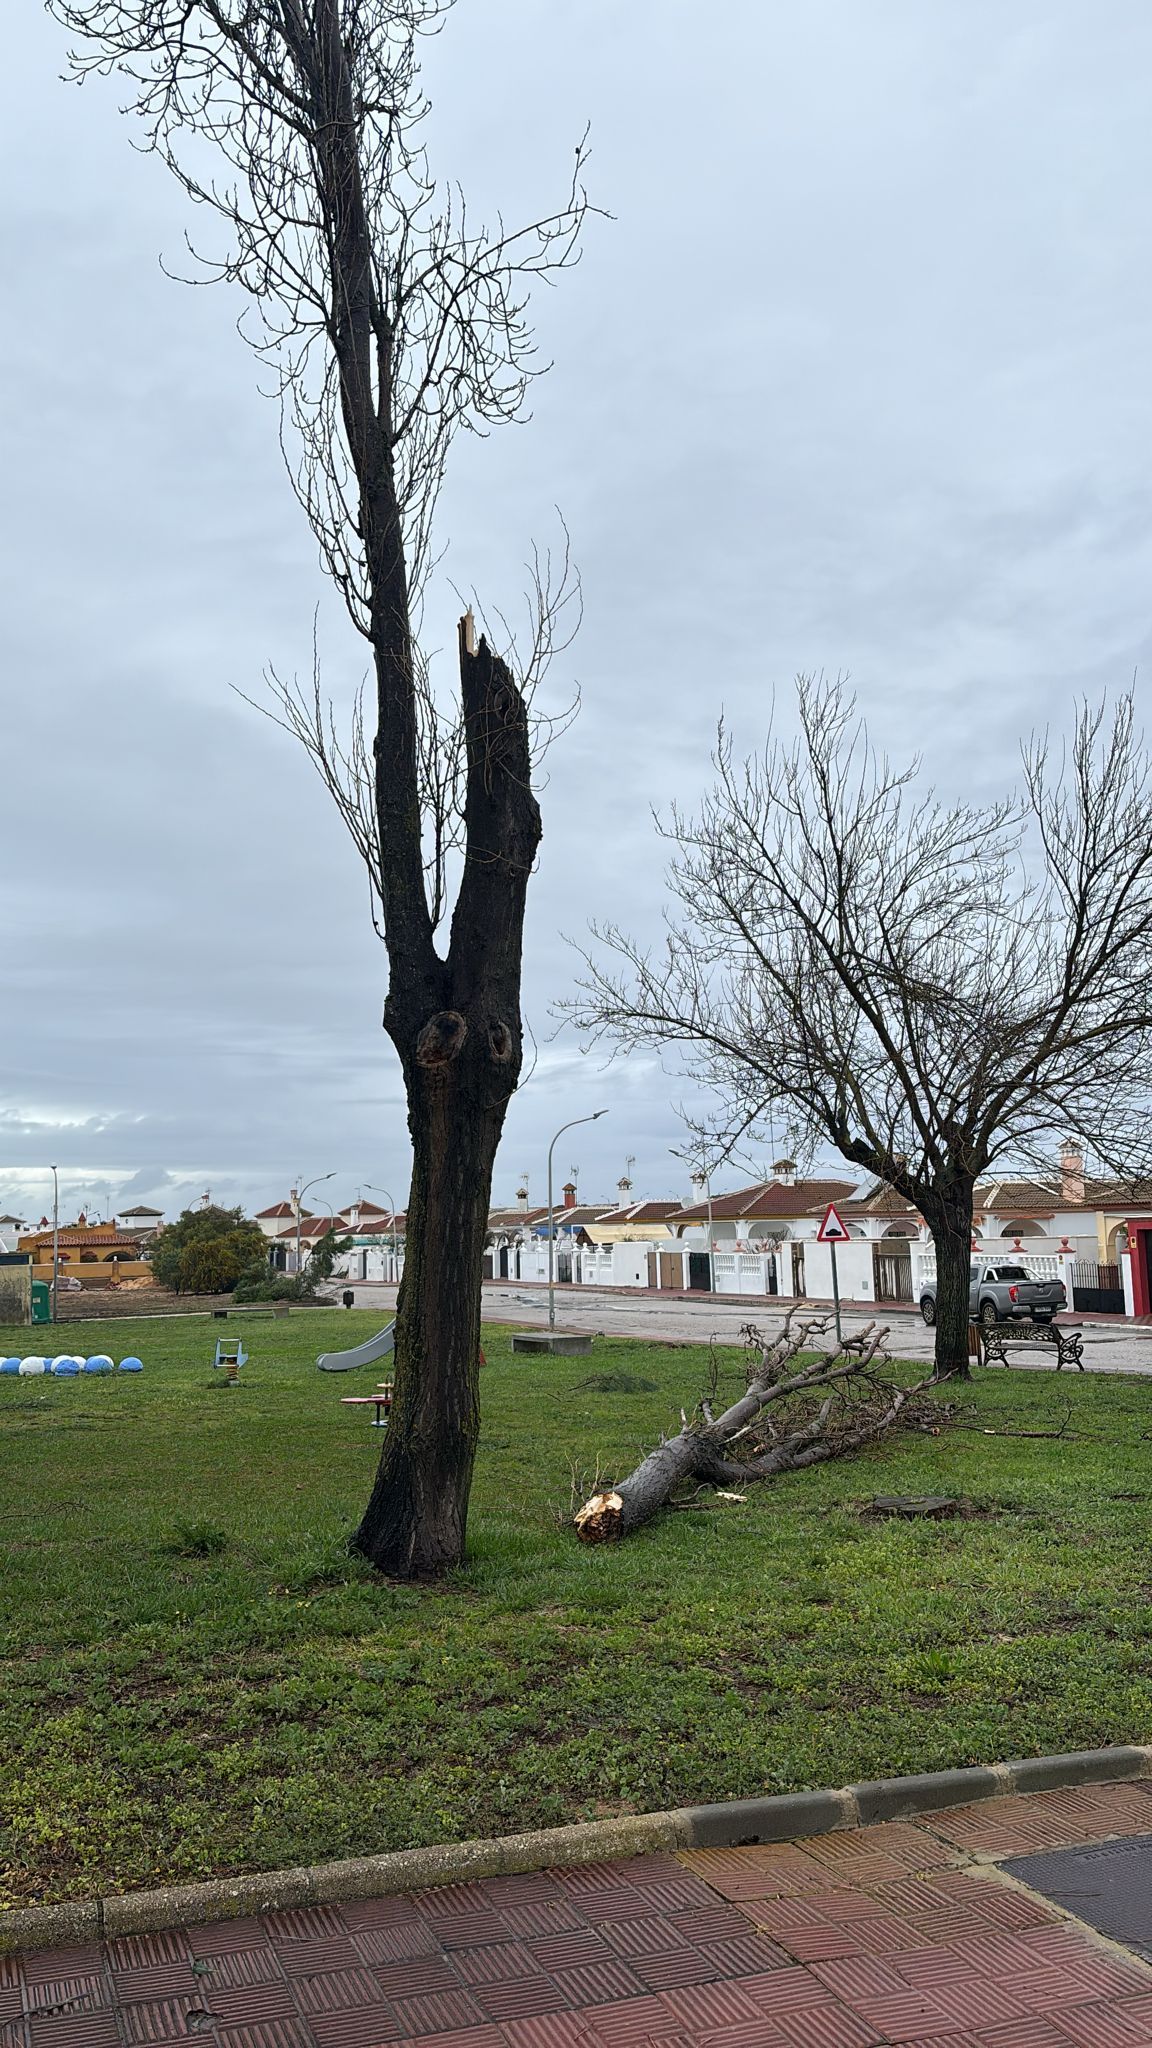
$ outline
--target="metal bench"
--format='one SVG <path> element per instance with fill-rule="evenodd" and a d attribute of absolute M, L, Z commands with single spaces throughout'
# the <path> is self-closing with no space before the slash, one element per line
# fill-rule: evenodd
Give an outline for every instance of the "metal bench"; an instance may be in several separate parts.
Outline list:
<path fill-rule="evenodd" d="M 1065 1364 L 1074 1364 L 1080 1371 L 1084 1370 L 1082 1356 L 1083 1340 L 1078 1327 L 1022 1321 L 979 1325 L 984 1365 L 995 1363 L 1009 1367 L 1008 1349 L 1025 1346 L 1056 1351 L 1056 1371 L 1061 1370 Z"/>

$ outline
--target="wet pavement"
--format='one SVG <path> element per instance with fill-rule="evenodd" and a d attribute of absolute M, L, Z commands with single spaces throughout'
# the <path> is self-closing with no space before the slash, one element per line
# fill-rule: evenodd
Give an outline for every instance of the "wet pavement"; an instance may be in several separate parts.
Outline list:
<path fill-rule="evenodd" d="M 223 2048 L 690 2048 L 1144 2048 L 1152 2043 L 1152 1968 L 1037 1891 L 1020 1873 L 1052 1865 L 1052 1851 L 1152 1833 L 1152 1787 L 1141 1782 L 1002 1798 L 897 1822 L 770 1846 L 701 1851 L 497 1878 L 399 1896 L 289 1911 L 0 1959 L 0 2048 L 171 2048 L 201 2039 Z"/>
<path fill-rule="evenodd" d="M 768 1297 L 754 1302 L 704 1295 L 694 1298 L 636 1290 L 632 1292 L 568 1286 L 557 1288 L 557 1325 L 565 1329 L 644 1340 L 739 1343 L 741 1328 L 750 1322 L 772 1329 L 777 1328 L 788 1305 Z M 1121 1321 L 1095 1323 L 1073 1316 L 1060 1319 L 1081 1329 L 1085 1370 L 1152 1376 L 1152 1328 Z M 934 1338 L 917 1311 L 881 1305 L 876 1308 L 845 1310 L 842 1327 L 849 1334 L 876 1320 L 890 1325 L 892 1355 L 915 1362 L 931 1363 Z M 482 1310 L 485 1321 L 542 1326 L 547 1323 L 547 1294 L 544 1288 L 506 1283 L 486 1283 Z M 394 1311 L 395 1289 L 358 1284 L 355 1290 L 357 1308 L 379 1307 L 383 1320 Z M 1040 1351 L 1014 1351 L 1012 1369 L 1054 1370 L 1054 1362 Z M 812 1314 L 832 1314 L 824 1304 L 810 1304 Z"/>

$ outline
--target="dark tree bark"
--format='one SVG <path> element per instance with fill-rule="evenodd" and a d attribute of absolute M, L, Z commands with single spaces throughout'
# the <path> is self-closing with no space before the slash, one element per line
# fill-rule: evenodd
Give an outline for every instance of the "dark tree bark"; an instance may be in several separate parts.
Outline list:
<path fill-rule="evenodd" d="M 527 711 L 504 663 L 483 642 L 473 651 L 467 622 L 461 622 L 460 653 L 467 750 L 466 859 L 447 959 L 443 964 L 414 947 L 409 976 L 396 948 L 385 1022 L 403 1064 L 413 1148 L 413 1175 L 406 1222 L 405 1268 L 398 1301 L 393 1407 L 376 1481 L 353 1545 L 381 1569 L 399 1577 L 433 1576 L 460 1561 L 465 1543 L 468 1500 L 477 1437 L 481 1278 L 493 1164 L 507 1106 L 519 1078 L 522 1055 L 519 991 L 526 888 L 541 831 L 538 807 L 531 793 Z"/>
<path fill-rule="evenodd" d="M 964 1378 L 970 1376 L 968 1345 L 970 1276 L 972 1261 L 973 1183 L 949 1180 L 943 1197 L 921 1193 L 918 1205 L 931 1230 L 936 1254 L 936 1322 L 935 1361 L 939 1375 Z"/>

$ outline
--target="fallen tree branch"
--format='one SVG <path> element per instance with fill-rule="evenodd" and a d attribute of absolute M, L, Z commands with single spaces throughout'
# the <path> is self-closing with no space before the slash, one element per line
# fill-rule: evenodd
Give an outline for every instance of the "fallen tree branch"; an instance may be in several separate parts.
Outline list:
<path fill-rule="evenodd" d="M 885 1378 L 887 1329 L 873 1323 L 829 1352 L 820 1352 L 805 1365 L 797 1362 L 829 1328 L 828 1317 L 793 1324 L 793 1310 L 773 1340 L 749 1325 L 743 1335 L 759 1356 L 751 1369 L 746 1392 L 717 1418 L 713 1412 L 714 1392 L 690 1414 L 681 1408 L 682 1430 L 650 1452 L 628 1478 L 590 1495 L 572 1519 L 579 1538 L 586 1543 L 618 1541 L 665 1507 L 691 1504 L 672 1499 L 679 1487 L 695 1481 L 694 1505 L 702 1486 L 741 1486 L 854 1452 L 879 1438 L 904 1415 L 909 1403 L 935 1380 L 930 1377 L 904 1389 Z"/>

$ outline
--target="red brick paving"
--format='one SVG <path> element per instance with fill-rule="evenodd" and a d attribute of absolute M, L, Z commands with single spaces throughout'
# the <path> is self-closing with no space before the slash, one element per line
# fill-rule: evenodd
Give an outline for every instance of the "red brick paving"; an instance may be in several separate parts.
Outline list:
<path fill-rule="evenodd" d="M 199 2039 L 227 2048 L 709 2048 L 1152 2048 L 1152 1970 L 997 1873 L 996 1858 L 1152 1831 L 1152 1785 L 1128 1784 L 1001 1799 L 797 1843 L 644 1857 L 609 1865 L 484 1880 L 401 1897 L 309 1908 L 0 1959 L 0 2048 L 172 2048 Z"/>

